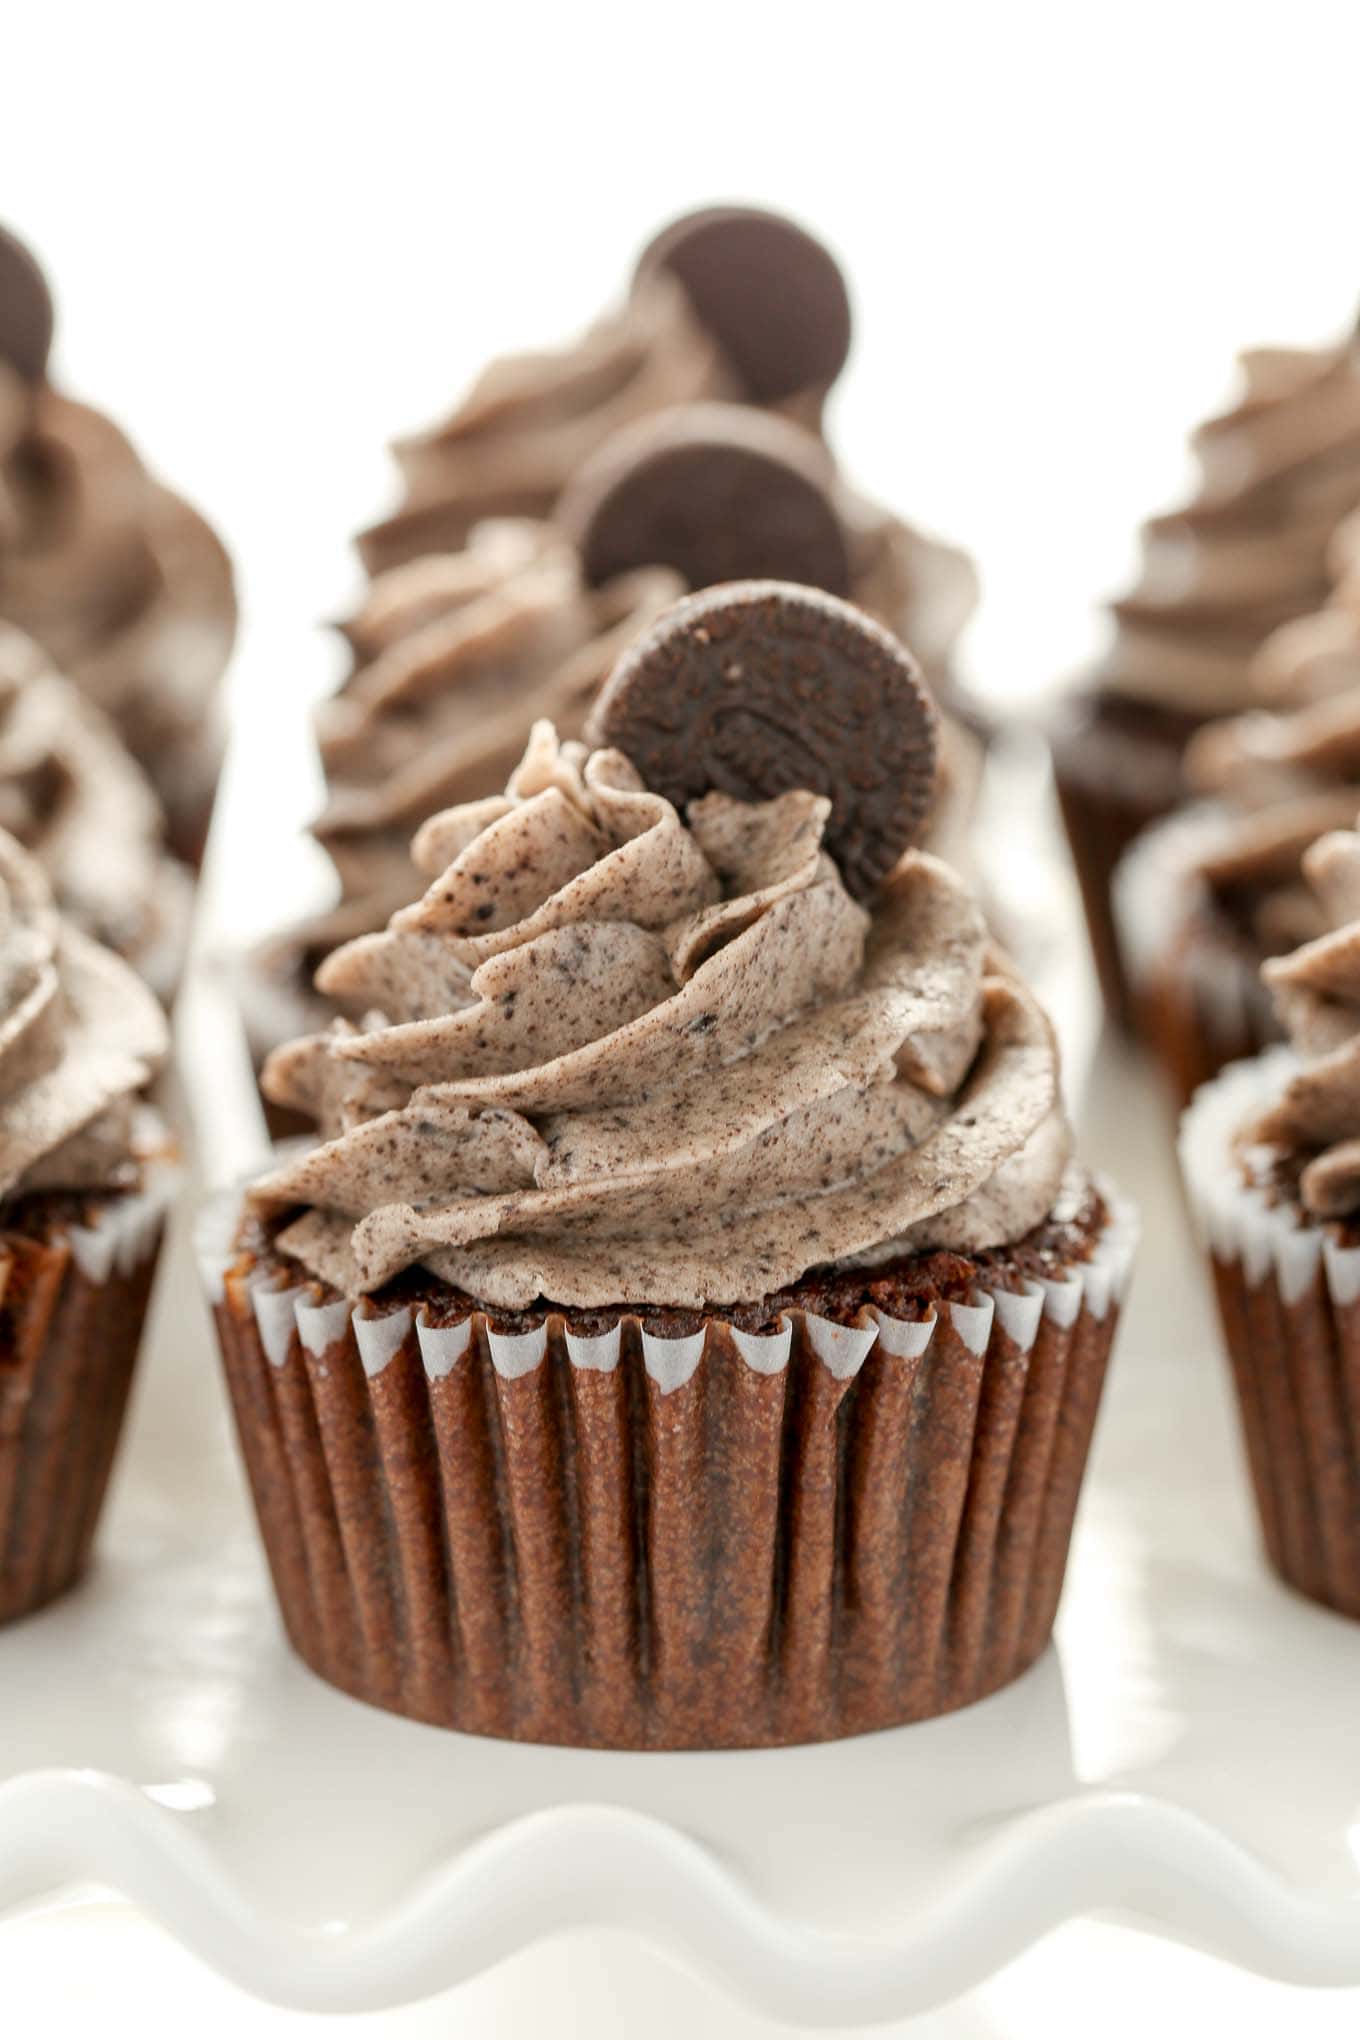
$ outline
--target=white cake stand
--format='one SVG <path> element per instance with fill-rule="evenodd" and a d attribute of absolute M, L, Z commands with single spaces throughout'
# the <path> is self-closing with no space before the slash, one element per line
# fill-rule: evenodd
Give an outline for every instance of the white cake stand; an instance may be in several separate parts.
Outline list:
<path fill-rule="evenodd" d="M 282 1642 L 235 1455 L 183 1222 L 169 1248 L 129 1441 L 92 1577 L 67 1602 L 0 1634 L 0 1897 L 10 1947 L 39 1935 L 106 1961 L 111 1920 L 138 1934 L 153 1921 L 217 1974 L 278 2008 L 384 2012 L 472 1982 L 512 1955 L 543 1963 L 563 1933 L 611 1932 L 665 1952 L 762 2017 L 802 2027 L 852 2027 L 945 2006 L 1068 1920 L 1109 1912 L 1282 1981 L 1360 1985 L 1360 1740 L 1354 1728 L 1360 1633 L 1273 1584 L 1258 1557 L 1223 1370 L 1171 1165 L 1169 1125 L 1148 1078 L 1107 1045 L 1093 1059 L 1090 991 L 1073 968 L 1069 897 L 1040 830 L 1028 830 L 1001 905 L 1058 1006 L 1088 1154 L 1142 1201 L 1148 1229 L 1083 1506 L 1057 1648 L 1009 1692 L 944 1721 L 837 1745 L 749 1755 L 615 1755 L 498 1745 L 414 1726 L 343 1698 L 307 1674 Z M 222 1177 L 248 1162 L 261 1137 L 210 927 L 179 1022 L 181 1079 L 193 1102 L 206 1173 Z M 1006 767 L 1005 810 L 1033 815 L 1037 785 L 1026 765 Z M 1038 889 L 1048 938 L 1035 946 L 1022 903 Z"/>

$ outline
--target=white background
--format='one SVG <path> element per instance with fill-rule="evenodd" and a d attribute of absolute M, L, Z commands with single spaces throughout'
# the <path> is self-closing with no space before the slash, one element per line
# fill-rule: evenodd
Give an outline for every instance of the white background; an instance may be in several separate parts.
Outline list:
<path fill-rule="evenodd" d="M 235 695 L 242 720 L 268 699 L 277 737 L 250 750 L 255 798 L 300 813 L 311 799 L 303 709 L 333 664 L 315 620 L 338 613 L 357 581 L 347 537 L 389 499 L 383 440 L 439 412 L 491 351 L 569 332 L 623 283 L 634 249 L 666 215 L 712 197 L 754 197 L 800 213 L 840 248 L 853 281 L 859 340 L 833 419 L 847 463 L 872 491 L 976 552 L 987 592 L 970 659 L 982 685 L 1020 702 L 1075 665 L 1097 640 L 1099 600 L 1130 570 L 1136 522 L 1184 484 L 1184 431 L 1228 390 L 1234 348 L 1251 340 L 1322 340 L 1353 320 L 1360 291 L 1355 189 L 1360 16 L 1353 4 L 909 4 L 478 7 L 456 5 L 80 5 L 42 0 L 5 18 L 0 209 L 41 251 L 58 286 L 60 377 L 128 422 L 149 457 L 211 512 L 237 553 L 249 619 Z M 1099 2029 L 1106 2038 L 1231 2018 L 1237 2033 L 1355 2034 L 1360 2000 L 1285 1992 L 1111 1929 L 1070 1928 L 955 2013 L 912 2029 L 997 2040 Z M 5 1930 L 3 2023 L 38 2033 L 113 2030 L 308 2034 L 326 2023 L 256 2012 L 153 1934 L 109 1915 Z M 446 2010 L 340 2026 L 353 2034 L 638 2032 L 640 1990 L 661 1988 L 658 2040 L 696 2028 L 771 2035 L 643 1953 L 604 1941 L 546 1950 L 473 1987 Z M 233 885 L 272 910 L 276 875 L 262 866 L 234 871 Z"/>

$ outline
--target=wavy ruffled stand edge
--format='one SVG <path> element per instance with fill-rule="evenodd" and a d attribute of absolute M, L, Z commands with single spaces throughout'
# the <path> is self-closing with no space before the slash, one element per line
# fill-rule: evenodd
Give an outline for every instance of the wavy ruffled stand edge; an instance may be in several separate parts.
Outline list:
<path fill-rule="evenodd" d="M 117 1892 L 218 1973 L 272 2004 L 313 2013 L 383 2011 L 445 1992 L 557 1933 L 608 1926 L 676 1955 L 767 2017 L 805 2029 L 867 2025 L 939 2008 L 992 1975 L 1067 1920 L 1116 1909 L 1257 1974 L 1303 1986 L 1360 1985 L 1360 1896 L 1302 1890 L 1237 1842 L 1184 1809 L 1136 1794 L 1097 1793 L 1018 1815 L 938 1866 L 928 1892 L 903 1907 L 903 1925 L 891 1936 L 824 1930 L 785 1913 L 704 1845 L 670 1824 L 621 1807 L 573 1804 L 499 1825 L 408 1889 L 379 1919 L 344 1931 L 288 1927 L 187 1823 L 124 1781 L 89 1771 L 43 1771 L 0 1784 L 0 1909 L 79 1883 Z"/>
<path fill-rule="evenodd" d="M 314 1300 L 308 1287 L 279 1286 L 230 1250 L 239 1201 L 230 1197 L 206 1213 L 199 1246 L 252 1490 L 286 1626 L 296 1650 L 323 1678 L 376 1705 L 462 1731 L 544 1742 L 626 1748 L 755 1747 L 827 1739 L 933 1716 L 986 1696 L 1030 1666 L 1051 1635 L 1080 1486 L 1137 1230 L 1131 1208 L 1114 1199 L 1091 1257 L 1056 1279 L 983 1293 L 917 1323 L 868 1313 L 852 1327 L 796 1311 L 766 1337 L 712 1319 L 692 1338 L 656 1338 L 630 1315 L 599 1337 L 577 1337 L 554 1312 L 538 1330 L 504 1335 L 480 1311 L 456 1324 Z"/>
<path fill-rule="evenodd" d="M 1263 1113 L 1298 1066 L 1292 1051 L 1279 1047 L 1251 1062 L 1234 1065 L 1200 1093 L 1183 1119 L 1180 1146 L 1183 1177 L 1210 1253 L 1223 1332 L 1239 1402 L 1246 1450 L 1269 1560 L 1281 1577 L 1306 1595 L 1344 1614 L 1360 1618 L 1360 1248 L 1341 1247 L 1327 1228 L 1305 1223 L 1295 1205 L 1274 1203 L 1244 1180 L 1233 1142 L 1241 1129 Z"/>
<path fill-rule="evenodd" d="M 1141 1033 L 1165 1071 L 1178 1104 L 1183 1107 L 1227 1065 L 1279 1043 L 1282 1032 L 1260 975 L 1261 957 L 1216 928 L 1197 867 L 1222 836 L 1229 819 L 1222 809 L 1195 807 L 1152 827 L 1140 836 L 1114 873 L 1114 913 L 1132 1002 Z"/>
<path fill-rule="evenodd" d="M 112 1196 L 94 1222 L 38 1239 L 11 1231 L 0 1234 L 0 1623 L 34 1612 L 74 1585 L 87 1564 L 124 1421 L 167 1209 L 179 1181 L 178 1168 L 156 1164 L 141 1192 Z"/>

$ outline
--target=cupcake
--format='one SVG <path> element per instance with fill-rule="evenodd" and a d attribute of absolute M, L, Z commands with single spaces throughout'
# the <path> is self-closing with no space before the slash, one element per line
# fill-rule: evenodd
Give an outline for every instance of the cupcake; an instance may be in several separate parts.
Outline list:
<path fill-rule="evenodd" d="M 19 841 L 41 867 L 59 910 L 81 931 L 124 958 L 165 1002 L 174 992 L 187 941 L 192 898 L 191 875 L 164 848 L 164 817 L 152 788 L 104 715 L 54 669 L 40 647 L 20 633 L 0 623 L 0 828 Z"/>
<path fill-rule="evenodd" d="M 666 412 L 619 433 L 574 479 L 553 520 L 497 520 L 478 526 L 463 550 L 421 559 L 379 575 L 346 632 L 355 663 L 348 679 L 317 720 L 328 801 L 313 830 L 337 870 L 339 901 L 310 920 L 267 941 L 241 972 L 242 1009 L 257 1067 L 276 1044 L 330 1017 L 312 986 L 316 968 L 339 942 L 378 929 L 419 890 L 408 847 L 420 824 L 444 807 L 500 794 L 538 718 L 549 719 L 562 737 L 576 737 L 618 653 L 688 587 L 768 575 L 847 595 L 922 648 L 927 677 L 937 691 L 951 685 L 953 648 L 976 600 L 976 576 L 966 555 L 923 535 L 846 487 L 821 441 L 787 419 L 708 403 Z M 977 744 L 956 719 L 945 722 L 928 847 L 961 859 L 982 765 Z M 274 1134 L 296 1130 L 286 1113 L 267 1105 Z"/>
<path fill-rule="evenodd" d="M 780 409 L 816 429 L 826 394 L 844 366 L 852 332 L 846 283 L 830 253 L 802 228 L 777 214 L 744 207 L 716 207 L 684 216 L 658 235 L 640 257 L 625 301 L 564 349 L 504 357 L 489 366 L 448 419 L 395 446 L 404 492 L 396 512 L 361 535 L 359 548 L 370 573 L 463 545 L 477 524 L 492 517 L 546 517 L 580 466 L 622 426 L 664 409 L 709 398 Z"/>
<path fill-rule="evenodd" d="M 1268 637 L 1280 627 L 1319 608 L 1328 594 L 1327 553 L 1338 523 L 1360 503 L 1360 348 L 1351 336 L 1335 347 L 1316 350 L 1258 350 L 1243 356 L 1246 391 L 1236 407 L 1202 426 L 1192 440 L 1202 474 L 1191 504 L 1144 527 L 1142 574 L 1133 592 L 1113 606 L 1113 638 L 1105 658 L 1066 705 L 1053 735 L 1056 780 L 1107 1008 L 1122 1022 L 1131 1018 L 1109 895 L 1115 867 L 1140 830 L 1183 805 L 1188 797 L 1182 762 L 1186 743 L 1205 722 L 1241 711 L 1254 702 L 1253 661 Z"/>
<path fill-rule="evenodd" d="M 936 720 L 913 663 L 891 636 L 849 605 L 803 587 L 731 584 L 682 601 L 623 655 L 591 720 L 592 751 L 539 725 L 505 795 L 439 814 L 414 839 L 424 896 L 324 964 L 321 991 L 364 1015 L 279 1050 L 265 1073 L 273 1097 L 314 1119 L 321 1135 L 211 1215 L 201 1246 L 241 1442 L 288 1635 L 313 1670 L 353 1695 L 424 1721 L 505 1738 L 632 1748 L 758 1746 L 827 1739 L 934 1715 L 989 1694 L 1028 1667 L 1048 1640 L 1131 1246 L 1128 1212 L 1073 1161 L 1050 1025 L 991 942 L 967 882 L 912 844 L 931 802 Z"/>
<path fill-rule="evenodd" d="M 1240 1405 L 1246 1449 L 1270 1563 L 1289 1585 L 1342 1613 L 1360 1618 L 1360 1425 L 1354 1361 L 1360 1309 L 1360 837 L 1352 827 L 1323 837 L 1303 859 L 1325 932 L 1264 968 L 1289 1044 L 1228 1069 L 1196 1098 L 1182 1126 L 1184 1176 L 1209 1244 L 1224 1334 Z"/>
<path fill-rule="evenodd" d="M 1201 802 L 1145 830 L 1119 865 L 1114 884 L 1115 917 L 1138 1026 L 1163 1061 L 1181 1105 L 1222 1067 L 1280 1039 L 1275 1009 L 1261 982 L 1261 964 L 1322 932 L 1317 903 L 1302 874 L 1302 855 L 1321 834 L 1352 821 L 1360 796 L 1360 523 L 1353 517 L 1333 545 L 1337 584 L 1327 607 L 1274 633 L 1254 662 L 1251 678 L 1259 700 L 1277 705 L 1204 726 L 1185 747 L 1184 782 Z"/>
<path fill-rule="evenodd" d="M 0 1622 L 31 1612 L 74 1584 L 87 1562 L 124 1415 L 166 1206 L 174 1178 L 166 1131 L 141 1098 L 168 1049 L 165 1017 L 152 995 L 123 963 L 58 916 L 38 863 L 12 838 L 0 832 L 0 955 L 4 1011 L 0 1032 Z"/>
<path fill-rule="evenodd" d="M 233 641 L 237 613 L 230 563 L 218 539 L 196 511 L 149 475 L 123 433 L 105 415 L 58 393 L 46 374 L 53 315 L 46 284 L 27 250 L 0 229 L 0 617 L 37 639 L 63 673 L 109 717 L 158 790 L 175 854 L 197 863 L 205 839 L 220 759 L 217 694 Z"/>

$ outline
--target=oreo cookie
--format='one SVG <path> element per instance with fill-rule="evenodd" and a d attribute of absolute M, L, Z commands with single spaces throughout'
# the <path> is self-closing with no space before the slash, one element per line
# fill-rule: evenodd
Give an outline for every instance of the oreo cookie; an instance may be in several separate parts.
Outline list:
<path fill-rule="evenodd" d="M 36 383 L 43 380 L 53 335 L 54 311 L 51 295 L 39 264 L 24 244 L 4 228 L 0 226 L 0 357 L 27 382 Z"/>
<path fill-rule="evenodd" d="M 851 894 L 866 898 L 918 835 L 933 803 L 938 744 L 937 715 L 916 663 L 896 638 L 853 606 L 817 590 L 778 582 L 742 582 L 708 590 L 681 600 L 623 655 L 594 708 L 588 733 L 591 742 L 625 752 L 648 786 L 681 808 L 711 790 L 758 802 L 798 788 L 825 794 L 833 804 L 825 841 Z"/>
<path fill-rule="evenodd" d="M 754 208 L 727 206 L 699 210 L 672 223 L 647 246 L 637 264 L 635 283 L 662 268 L 678 277 L 704 327 L 717 339 L 755 403 L 772 404 L 809 390 L 823 392 L 835 382 L 847 359 L 851 338 L 851 313 L 846 282 L 834 258 L 812 235 L 781 215 Z"/>
<path fill-rule="evenodd" d="M 638 421 L 618 432 L 582 470 L 565 492 L 555 515 L 579 549 L 586 579 L 597 586 L 631 569 L 659 565 L 674 568 L 694 590 L 737 579 L 777 579 L 804 583 L 840 595 L 850 592 L 851 570 L 847 533 L 835 502 L 829 457 L 820 441 L 788 421 L 741 405 L 694 404 Z"/>

